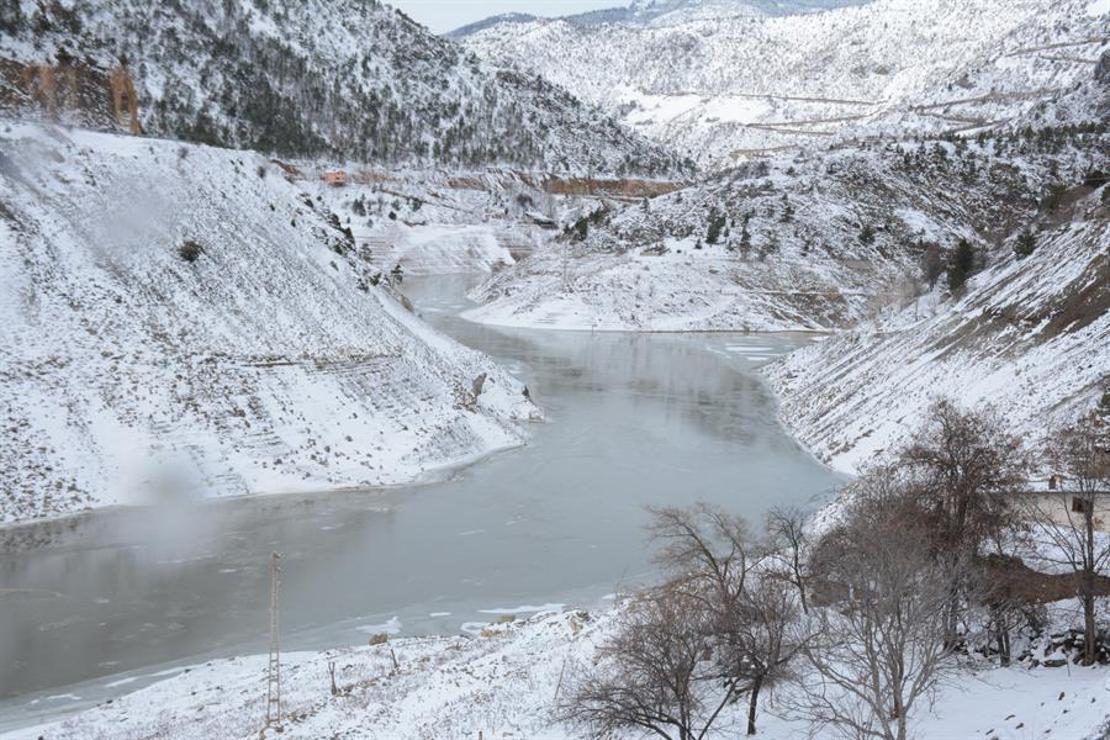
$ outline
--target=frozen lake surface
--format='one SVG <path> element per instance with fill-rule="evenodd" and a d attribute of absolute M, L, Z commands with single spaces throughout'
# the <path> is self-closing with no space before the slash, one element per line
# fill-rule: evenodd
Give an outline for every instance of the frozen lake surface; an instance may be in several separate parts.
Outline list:
<path fill-rule="evenodd" d="M 813 506 L 831 493 L 839 479 L 800 450 L 775 421 L 775 401 L 754 370 L 810 338 L 774 335 L 585 333 L 485 327 L 459 319 L 473 277 L 451 276 L 407 280 L 405 290 L 426 320 L 462 342 L 496 357 L 526 382 L 549 421 L 535 425 L 528 447 L 499 454 L 438 483 L 394 489 L 214 501 L 176 509 L 114 509 L 0 532 L 0 731 L 122 694 L 208 658 L 267 650 L 268 556 L 274 549 L 284 554 L 282 605 L 283 648 L 293 650 L 361 643 L 377 632 L 411 635 L 465 632 L 502 614 L 525 614 L 554 605 L 594 607 L 614 592 L 652 576 L 643 529 L 648 505 L 684 505 L 701 500 L 719 503 L 757 523 L 773 505 Z"/>

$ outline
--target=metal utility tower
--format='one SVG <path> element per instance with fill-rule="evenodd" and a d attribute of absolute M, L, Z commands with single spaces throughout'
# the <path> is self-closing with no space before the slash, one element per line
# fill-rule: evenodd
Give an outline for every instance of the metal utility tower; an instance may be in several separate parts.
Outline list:
<path fill-rule="evenodd" d="M 268 673 L 266 727 L 282 731 L 280 656 L 279 601 L 280 577 L 280 553 L 273 552 L 271 558 L 270 639 Z"/>

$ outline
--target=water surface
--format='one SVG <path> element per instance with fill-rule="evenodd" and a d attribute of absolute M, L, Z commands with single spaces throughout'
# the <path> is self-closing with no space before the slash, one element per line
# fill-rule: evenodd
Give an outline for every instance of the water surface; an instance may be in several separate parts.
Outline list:
<path fill-rule="evenodd" d="M 839 480 L 800 450 L 775 421 L 775 400 L 754 372 L 758 366 L 810 340 L 802 336 L 591 333 L 485 327 L 458 318 L 471 277 L 409 279 L 404 287 L 425 319 L 454 337 L 499 359 L 526 383 L 550 420 L 535 426 L 528 446 L 493 456 L 439 484 L 385 490 L 241 499 L 176 509 L 113 509 L 0 533 L 0 730 L 123 693 L 206 658 L 267 650 L 268 556 L 275 549 L 284 554 L 282 603 L 283 647 L 305 649 L 359 643 L 377 631 L 411 635 L 466 631 L 503 613 L 522 614 L 554 604 L 595 608 L 614 592 L 651 577 L 650 556 L 644 538 L 645 506 L 715 502 L 757 521 L 775 505 L 814 506 Z"/>

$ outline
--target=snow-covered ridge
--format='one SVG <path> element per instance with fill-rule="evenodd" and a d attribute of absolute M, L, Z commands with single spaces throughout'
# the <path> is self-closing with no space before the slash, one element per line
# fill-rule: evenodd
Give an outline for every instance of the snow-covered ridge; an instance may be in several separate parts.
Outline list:
<path fill-rule="evenodd" d="M 1074 218 L 1038 235 L 1040 245 L 1032 256 L 1020 260 L 1012 256 L 973 279 L 964 298 L 944 305 L 934 314 L 916 304 L 886 319 L 805 348 L 766 369 L 766 377 L 783 399 L 780 416 L 799 438 L 824 461 L 841 470 L 855 472 L 882 449 L 895 446 L 911 432 L 929 404 L 944 396 L 968 408 L 992 407 L 1005 421 L 1008 430 L 1033 448 L 1057 423 L 1068 422 L 1091 409 L 1110 385 L 1110 206 L 1097 190 L 1076 202 Z"/>
<path fill-rule="evenodd" d="M 373 280 L 379 268 L 339 230 L 326 207 L 258 154 L 15 123 L 0 123 L 0 402 L 5 433 L 0 441 L 0 521 L 23 520 L 106 503 L 134 501 L 138 492 L 237 494 L 401 483 L 523 441 L 518 421 L 534 413 L 517 382 L 489 359 L 431 331 Z M 476 399 L 475 381 L 487 377 Z"/>
<path fill-rule="evenodd" d="M 624 24 L 583 25 L 564 20 L 522 22 L 492 26 L 465 38 L 467 46 L 487 58 L 521 65 L 618 114 L 625 123 L 708 166 L 720 167 L 773 150 L 823 147 L 837 141 L 910 132 L 931 133 L 992 128 L 1029 111 L 1088 76 L 1110 43 L 1109 12 L 1101 2 L 1086 0 L 878 0 L 872 3 L 819 13 L 769 17 L 698 17 L 660 27 Z"/>
<path fill-rule="evenodd" d="M 575 25 L 585 26 L 615 24 L 633 26 L 665 26 L 700 19 L 717 19 L 731 17 L 753 17 L 776 16 L 818 12 L 851 5 L 864 4 L 872 0 L 633 0 L 631 4 L 561 16 L 556 19 Z M 461 39 L 501 25 L 518 23 L 541 22 L 543 18 L 525 13 L 504 13 L 459 28 L 446 35 Z"/>
<path fill-rule="evenodd" d="M 17 0 L 0 13 L 0 111 L 41 107 L 33 101 L 45 93 L 47 108 L 72 108 L 75 97 L 83 109 L 96 103 L 67 94 L 67 72 L 83 65 L 106 71 L 123 63 L 134 82 L 142 126 L 149 134 L 294 156 L 427 165 L 432 163 L 465 166 L 500 164 L 573 172 L 662 172 L 678 169 L 678 160 L 667 149 L 621 127 L 611 117 L 543 79 L 508 66 L 485 63 L 454 42 L 435 36 L 400 12 L 374 0 L 311 0 L 307 2 L 192 0 L 97 0 L 51 3 Z M 78 114 L 73 120 L 89 127 L 91 121 Z M 101 98 L 111 92 L 101 84 Z"/>

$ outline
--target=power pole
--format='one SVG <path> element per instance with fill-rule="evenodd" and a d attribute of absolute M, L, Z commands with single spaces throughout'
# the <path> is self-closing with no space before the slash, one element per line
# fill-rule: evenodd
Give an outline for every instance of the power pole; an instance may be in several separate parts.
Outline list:
<path fill-rule="evenodd" d="M 281 704 L 280 647 L 279 610 L 280 569 L 280 554 L 274 551 L 271 556 L 270 639 L 268 673 L 266 723 L 266 728 L 273 728 L 280 733 L 284 730 L 280 721 L 282 717 Z"/>

